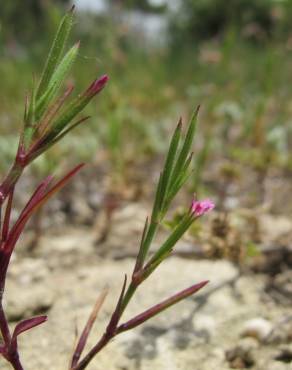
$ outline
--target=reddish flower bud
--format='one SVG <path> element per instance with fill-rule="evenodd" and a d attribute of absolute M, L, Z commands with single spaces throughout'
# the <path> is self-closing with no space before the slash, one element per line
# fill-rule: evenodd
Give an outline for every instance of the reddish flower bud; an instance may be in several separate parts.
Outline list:
<path fill-rule="evenodd" d="M 87 90 L 86 89 L 85 95 L 91 98 L 92 97 L 98 93 L 103 89 L 109 78 L 107 75 L 103 75 L 103 76 L 98 79 L 97 79 L 91 84 Z"/>

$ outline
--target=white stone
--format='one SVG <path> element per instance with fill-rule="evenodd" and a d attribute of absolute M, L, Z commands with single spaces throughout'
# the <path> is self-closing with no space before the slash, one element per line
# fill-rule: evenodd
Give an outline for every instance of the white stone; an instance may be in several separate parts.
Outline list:
<path fill-rule="evenodd" d="M 259 317 L 247 321 L 244 325 L 241 335 L 247 337 L 251 337 L 255 338 L 261 342 L 271 333 L 273 327 L 271 322 L 263 318 Z"/>

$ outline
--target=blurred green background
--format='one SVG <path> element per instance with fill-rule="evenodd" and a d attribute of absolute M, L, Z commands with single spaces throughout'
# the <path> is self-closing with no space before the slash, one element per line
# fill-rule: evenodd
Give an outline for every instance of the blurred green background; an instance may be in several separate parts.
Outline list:
<path fill-rule="evenodd" d="M 204 183 L 204 192 L 216 192 L 221 199 L 225 198 L 227 185 L 241 183 L 239 193 L 244 189 L 251 172 L 254 176 L 258 191 L 248 190 L 254 203 L 262 202 L 264 182 L 271 171 L 280 171 L 280 176 L 290 177 L 292 169 L 292 156 L 290 151 L 292 124 L 291 80 L 292 70 L 292 1 L 286 0 L 135 0 L 75 0 L 77 15 L 72 43 L 81 39 L 81 48 L 72 78 L 78 89 L 82 89 L 99 74 L 107 73 L 111 79 L 107 88 L 88 109 L 93 118 L 35 164 L 33 171 L 47 173 L 58 165 L 85 159 L 97 166 L 101 164 L 126 183 L 138 167 L 145 178 L 167 147 L 169 135 L 181 114 L 186 120 L 197 105 L 201 103 L 200 123 L 195 156 L 196 169 L 188 190 L 200 192 Z M 70 1 L 28 0 L 2 0 L 0 10 L 0 75 L 1 173 L 6 170 L 13 157 L 23 113 L 25 97 L 30 88 L 33 78 L 39 74 L 60 18 L 71 5 Z"/>

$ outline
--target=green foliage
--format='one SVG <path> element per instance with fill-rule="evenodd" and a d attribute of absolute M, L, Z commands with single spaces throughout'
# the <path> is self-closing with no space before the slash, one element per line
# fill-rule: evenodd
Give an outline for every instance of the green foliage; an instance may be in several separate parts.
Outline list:
<path fill-rule="evenodd" d="M 74 46 L 63 56 L 63 54 L 71 28 L 73 19 L 74 6 L 62 19 L 45 65 L 42 75 L 38 84 L 33 83 L 31 94 L 27 97 L 25 107 L 22 131 L 20 137 L 19 144 L 13 165 L 1 185 L 0 190 L 0 202 L 4 202 L 21 175 L 25 167 L 63 138 L 74 128 L 87 119 L 89 117 L 77 118 L 77 117 L 92 99 L 96 95 L 102 90 L 108 80 L 107 75 L 93 81 L 87 89 L 69 102 L 67 101 L 74 88 L 73 86 L 68 87 L 62 95 L 56 98 L 56 96 L 60 89 L 76 58 L 79 46 L 79 43 Z"/>
<path fill-rule="evenodd" d="M 37 90 L 36 97 L 40 98 L 47 89 L 50 90 L 53 88 L 55 90 L 54 86 L 62 83 L 76 56 L 77 49 L 76 46 L 71 49 L 63 59 L 62 63 L 60 63 L 65 46 L 72 27 L 73 21 L 73 11 L 71 11 L 65 15 L 61 22 L 52 46 Z"/>
<path fill-rule="evenodd" d="M 173 135 L 166 158 L 163 170 L 160 175 L 156 191 L 155 199 L 149 224 L 147 220 L 139 251 L 138 264 L 142 266 L 148 253 L 151 244 L 159 226 L 163 221 L 173 199 L 184 184 L 189 176 L 191 159 L 191 149 L 195 133 L 198 110 L 193 115 L 188 127 L 185 137 L 182 136 L 182 122 L 180 121 Z M 154 256 L 149 264 L 149 268 L 151 272 L 157 266 L 156 262 L 159 264 L 170 252 L 177 241 L 191 225 L 193 221 L 192 215 L 188 212 L 178 226 L 159 250 L 158 254 Z"/>

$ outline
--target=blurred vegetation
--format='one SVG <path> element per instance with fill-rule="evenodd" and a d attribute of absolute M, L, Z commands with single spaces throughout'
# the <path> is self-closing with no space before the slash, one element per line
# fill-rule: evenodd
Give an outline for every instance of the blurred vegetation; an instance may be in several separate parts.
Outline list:
<path fill-rule="evenodd" d="M 290 1 L 254 0 L 183 0 L 178 10 L 167 10 L 166 6 L 153 6 L 151 1 L 111 1 L 115 8 L 114 12 L 96 15 L 78 14 L 75 39 L 81 39 L 81 49 L 72 79 L 78 87 L 84 87 L 95 77 L 105 72 L 110 75 L 111 80 L 97 106 L 92 104 L 88 111 L 94 118 L 72 137 L 64 141 L 62 148 L 58 146 L 47 155 L 45 163 L 36 163 L 41 172 L 53 167 L 60 155 L 67 161 L 80 159 L 95 162 L 102 152 L 102 160 L 125 177 L 131 167 L 152 160 L 166 149 L 165 135 L 172 130 L 179 115 L 188 116 L 197 104 L 202 104 L 196 161 L 198 170 L 192 179 L 191 190 L 200 191 L 200 175 L 214 159 L 219 158 L 222 162 L 221 174 L 226 181 L 235 181 L 241 175 L 238 166 L 247 166 L 262 174 L 268 167 L 275 166 L 290 172 L 292 168 L 292 158 L 289 148 L 291 144 L 292 91 L 289 84 L 292 68 L 290 61 L 292 53 L 292 39 L 290 25 L 292 18 L 292 6 Z M 38 73 L 51 38 L 50 28 L 55 28 L 67 2 L 32 1 L 31 7 L 20 1 L 5 0 L 1 11 L 0 106 L 2 162 L 0 171 L 4 170 L 15 146 L 13 133 L 20 125 L 26 92 L 31 85 L 33 71 Z M 123 17 L 123 10 L 129 8 L 166 17 L 169 21 L 167 36 L 169 42 L 153 47 L 146 42 L 144 33 L 132 28 Z"/>
<path fill-rule="evenodd" d="M 292 12 L 292 3 L 288 0 L 234 0 L 230 1 L 220 0 L 183 0 L 181 4 L 179 11 L 174 14 L 171 20 L 170 27 L 170 37 L 175 44 L 182 40 L 186 42 L 185 38 L 190 42 L 219 36 L 223 34 L 231 28 L 235 28 L 242 37 L 257 41 L 272 38 L 281 34 L 281 36 L 291 32 L 290 28 Z"/>
<path fill-rule="evenodd" d="M 150 12 L 159 13 L 167 10 L 167 8 L 166 4 L 153 4 L 147 0 L 108 0 L 111 4 L 126 8 L 127 9 L 136 9 L 140 10 L 144 12 Z"/>
<path fill-rule="evenodd" d="M 25 44 L 29 43 L 33 40 L 40 40 L 41 35 L 50 34 L 52 27 L 56 26 L 56 13 L 58 8 L 53 5 L 63 5 L 63 10 L 65 5 L 68 5 L 69 0 L 24 0 L 26 1 L 18 0 L 5 0 L 1 2 L 0 16 L 1 24 L 1 35 L 4 42 L 8 43 L 20 42 Z"/>

